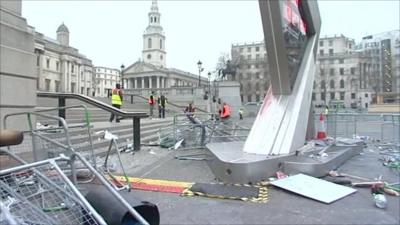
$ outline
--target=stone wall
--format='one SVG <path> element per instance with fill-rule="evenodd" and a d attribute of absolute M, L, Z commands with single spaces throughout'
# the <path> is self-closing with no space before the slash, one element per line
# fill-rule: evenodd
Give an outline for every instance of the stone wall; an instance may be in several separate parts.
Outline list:
<path fill-rule="evenodd" d="M 31 111 L 36 105 L 36 84 L 37 78 L 35 69 L 34 40 L 33 34 L 28 28 L 27 23 L 25 18 L 21 17 L 21 9 L 22 5 L 20 0 L 13 1 L 0 1 L 0 116 L 1 122 L 0 128 L 3 128 L 3 119 L 6 114 L 24 111 Z M 10 120 L 7 124 L 19 129 L 27 128 L 27 120 L 16 119 Z"/>

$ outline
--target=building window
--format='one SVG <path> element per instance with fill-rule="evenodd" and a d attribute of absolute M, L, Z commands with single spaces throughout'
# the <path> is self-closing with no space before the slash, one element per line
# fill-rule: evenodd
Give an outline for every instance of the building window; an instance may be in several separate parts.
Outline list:
<path fill-rule="evenodd" d="M 258 54 L 256 54 L 256 59 L 259 59 L 260 57 L 260 55 Z"/>
<path fill-rule="evenodd" d="M 247 55 L 247 59 L 250 60 L 251 59 L 251 55 Z"/>
<path fill-rule="evenodd" d="M 344 68 L 340 68 L 340 75 L 344 75 Z"/>
<path fill-rule="evenodd" d="M 344 100 L 345 96 L 345 92 L 340 92 L 340 100 Z"/>
<path fill-rule="evenodd" d="M 50 91 L 50 84 L 51 80 L 49 79 L 45 79 L 45 89 L 46 91 Z"/>
<path fill-rule="evenodd" d="M 351 93 L 351 99 L 355 99 L 356 98 L 356 94 L 355 93 Z"/>
<path fill-rule="evenodd" d="M 251 52 L 251 47 L 248 47 L 247 50 L 247 52 Z"/>
<path fill-rule="evenodd" d="M 49 68 L 50 66 L 50 59 L 46 59 L 46 68 Z"/>
<path fill-rule="evenodd" d="M 365 93 L 365 97 L 368 98 L 368 93 Z"/>
<path fill-rule="evenodd" d="M 255 51 L 256 49 L 256 52 L 259 52 L 259 47 L 256 47 Z"/>
<path fill-rule="evenodd" d="M 248 95 L 247 98 L 248 102 L 251 102 L 252 100 L 251 95 Z"/>
<path fill-rule="evenodd" d="M 333 68 L 330 69 L 330 74 L 331 76 L 335 75 L 335 69 Z"/>
<path fill-rule="evenodd" d="M 333 46 L 333 41 L 331 40 L 329 40 L 329 46 Z"/>
<path fill-rule="evenodd" d="M 60 81 L 55 81 L 55 92 L 60 92 Z"/>
<path fill-rule="evenodd" d="M 343 64 L 344 63 L 344 59 L 339 59 L 339 64 Z"/>
<path fill-rule="evenodd" d="M 353 67 L 351 69 L 351 75 L 355 75 L 355 69 L 357 68 Z"/>
<path fill-rule="evenodd" d="M 74 65 L 72 65 L 71 68 L 71 73 L 74 73 Z"/>
<path fill-rule="evenodd" d="M 320 76 L 324 76 L 325 74 L 325 70 L 321 68 L 320 71 Z"/>
<path fill-rule="evenodd" d="M 152 39 L 150 38 L 148 38 L 148 47 L 149 49 L 152 48 Z"/>
<path fill-rule="evenodd" d="M 343 79 L 341 80 L 340 81 L 340 88 L 344 88 L 345 84 Z"/>
<path fill-rule="evenodd" d="M 330 83 L 330 88 L 333 88 L 331 89 L 335 88 L 335 85 L 334 80 L 331 80 Z"/>
<path fill-rule="evenodd" d="M 250 91 L 251 89 L 251 84 L 249 82 L 247 86 L 249 87 L 247 87 L 247 91 Z"/>
<path fill-rule="evenodd" d="M 37 55 L 37 66 L 40 66 L 40 55 Z"/>
<path fill-rule="evenodd" d="M 247 67 L 249 69 L 251 69 L 251 64 L 248 64 Z"/>
<path fill-rule="evenodd" d="M 312 101 L 315 101 L 316 100 L 316 96 L 315 93 L 312 93 Z"/>
<path fill-rule="evenodd" d="M 256 91 L 259 91 L 259 83 L 256 83 L 255 88 Z M 258 101 L 259 101 L 259 100 L 258 99 Z"/>
<path fill-rule="evenodd" d="M 160 49 L 164 48 L 162 46 L 162 39 L 160 39 Z"/>
<path fill-rule="evenodd" d="M 242 53 L 244 49 L 242 48 L 239 49 L 240 53 Z"/>
<path fill-rule="evenodd" d="M 148 54 L 147 57 L 147 59 L 151 59 L 151 54 Z"/>
<path fill-rule="evenodd" d="M 321 41 L 319 42 L 319 46 L 321 46 L 322 47 L 324 43 L 325 42 Z"/>
<path fill-rule="evenodd" d="M 258 93 L 256 96 L 256 102 L 260 102 L 260 95 Z"/>
<path fill-rule="evenodd" d="M 321 82 L 321 89 L 325 89 L 326 88 L 325 85 L 325 81 L 323 79 Z"/>
<path fill-rule="evenodd" d="M 333 49 L 329 49 L 329 54 L 331 57 L 334 53 Z"/>
<path fill-rule="evenodd" d="M 324 54 L 324 50 L 320 50 L 319 53 L 322 57 Z"/>
<path fill-rule="evenodd" d="M 324 101 L 326 100 L 325 93 L 321 93 L 320 96 L 321 94 L 321 100 Z"/>
<path fill-rule="evenodd" d="M 59 62 L 57 60 L 56 65 L 56 71 L 59 71 Z"/>
<path fill-rule="evenodd" d="M 330 100 L 334 100 L 335 98 L 335 92 L 330 92 Z"/>

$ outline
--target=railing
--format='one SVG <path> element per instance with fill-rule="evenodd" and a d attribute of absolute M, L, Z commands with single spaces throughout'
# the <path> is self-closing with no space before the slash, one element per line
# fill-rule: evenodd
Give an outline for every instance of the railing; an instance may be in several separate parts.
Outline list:
<path fill-rule="evenodd" d="M 329 113 L 326 118 L 327 130 L 327 134 L 332 137 L 343 137 L 352 138 L 356 136 L 366 136 L 372 139 L 378 140 L 386 142 L 400 142 L 400 114 L 376 114 L 354 113 Z M 319 128 L 319 114 L 314 117 L 317 131 Z"/>
<path fill-rule="evenodd" d="M 143 118 L 148 117 L 147 113 L 142 111 L 134 112 L 126 112 L 111 106 L 105 103 L 81 94 L 69 93 L 59 93 L 47 92 L 37 91 L 37 97 L 58 98 L 58 108 L 59 106 L 58 116 L 65 119 L 66 117 L 66 113 L 65 106 L 67 98 L 72 99 L 76 99 L 86 103 L 114 114 L 123 118 L 133 118 L 133 140 L 134 150 L 140 150 L 140 119 Z"/>

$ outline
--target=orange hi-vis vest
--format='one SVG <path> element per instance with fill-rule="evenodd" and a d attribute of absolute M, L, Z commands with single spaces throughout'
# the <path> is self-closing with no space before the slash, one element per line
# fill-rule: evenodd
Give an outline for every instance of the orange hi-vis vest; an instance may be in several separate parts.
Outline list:
<path fill-rule="evenodd" d="M 114 88 L 112 91 L 112 104 L 115 105 L 122 105 L 122 100 L 120 94 L 120 89 Z"/>
<path fill-rule="evenodd" d="M 229 106 L 228 105 L 224 105 L 223 108 L 221 117 L 224 118 L 230 117 L 231 114 L 231 110 Z"/>

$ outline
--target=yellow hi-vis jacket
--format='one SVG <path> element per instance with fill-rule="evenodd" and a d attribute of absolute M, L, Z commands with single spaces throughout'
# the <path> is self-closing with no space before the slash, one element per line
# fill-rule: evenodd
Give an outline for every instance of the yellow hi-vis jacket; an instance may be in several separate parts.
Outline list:
<path fill-rule="evenodd" d="M 122 100 L 120 94 L 120 89 L 114 88 L 112 91 L 112 104 L 115 105 L 122 105 Z"/>

